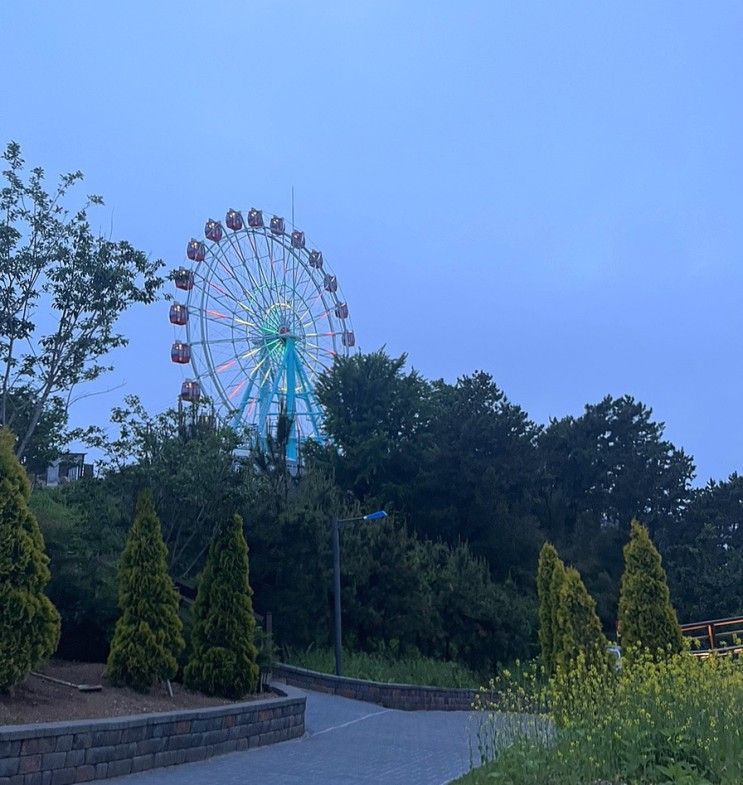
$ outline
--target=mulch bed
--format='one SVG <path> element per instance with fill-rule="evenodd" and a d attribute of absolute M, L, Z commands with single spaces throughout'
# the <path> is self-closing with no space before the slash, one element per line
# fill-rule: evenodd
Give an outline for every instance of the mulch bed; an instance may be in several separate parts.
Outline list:
<path fill-rule="evenodd" d="M 233 701 L 210 697 L 187 690 L 180 684 L 172 682 L 173 698 L 169 695 L 165 685 L 158 685 L 146 696 L 125 688 L 117 688 L 106 684 L 103 675 L 105 664 L 52 661 L 38 671 L 75 684 L 104 685 L 100 692 L 81 692 L 76 689 L 53 683 L 31 675 L 8 694 L 0 694 L 0 725 L 25 724 L 83 719 L 104 718 L 225 705 Z M 243 700 L 262 698 L 266 695 L 246 696 Z"/>

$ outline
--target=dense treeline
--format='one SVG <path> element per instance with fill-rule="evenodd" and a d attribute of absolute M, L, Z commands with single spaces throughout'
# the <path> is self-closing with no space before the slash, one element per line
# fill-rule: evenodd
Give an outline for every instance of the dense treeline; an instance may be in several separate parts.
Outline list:
<path fill-rule="evenodd" d="M 339 360 L 321 382 L 318 393 L 326 412 L 327 444 L 308 446 L 300 472 L 285 464 L 282 448 L 286 428 L 279 422 L 275 438 L 259 452 L 235 458 L 238 436 L 228 430 L 212 430 L 195 416 L 186 423 L 173 412 L 152 418 L 133 399 L 112 415 L 121 432 L 113 442 L 99 440 L 108 457 L 103 476 L 32 496 L 52 560 L 50 595 L 63 616 L 62 653 L 104 655 L 115 616 L 115 569 L 140 487 L 150 487 L 162 525 L 173 577 L 188 585 L 203 567 L 213 528 L 236 512 L 244 517 L 251 556 L 251 580 L 257 612 L 272 611 L 278 642 L 297 647 L 329 643 L 332 632 L 330 520 L 383 508 L 392 516 L 382 523 L 349 525 L 342 534 L 344 643 L 370 651 L 414 652 L 463 662 L 478 670 L 538 651 L 535 571 L 540 547 L 548 539 L 582 575 L 606 632 L 614 633 L 623 548 L 633 517 L 646 524 L 664 559 L 674 604 L 682 621 L 743 613 L 743 477 L 692 489 L 693 460 L 667 440 L 649 408 L 627 396 L 586 406 L 584 414 L 538 425 L 482 371 L 455 382 L 430 381 L 382 351 Z"/>

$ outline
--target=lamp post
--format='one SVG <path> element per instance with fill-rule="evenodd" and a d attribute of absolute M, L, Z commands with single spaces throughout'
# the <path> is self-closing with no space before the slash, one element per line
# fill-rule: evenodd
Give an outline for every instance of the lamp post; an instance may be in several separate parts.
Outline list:
<path fill-rule="evenodd" d="M 361 516 L 343 519 L 333 519 L 332 531 L 334 566 L 334 604 L 335 626 L 335 672 L 338 676 L 342 675 L 342 648 L 341 603 L 340 558 L 340 548 L 339 531 L 342 524 L 360 521 L 372 521 L 387 518 L 387 513 L 382 510 Z"/>

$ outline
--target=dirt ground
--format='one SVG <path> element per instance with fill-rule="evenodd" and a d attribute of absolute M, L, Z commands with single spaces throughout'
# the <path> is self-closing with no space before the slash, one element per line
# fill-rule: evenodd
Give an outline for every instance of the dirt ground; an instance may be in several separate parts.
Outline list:
<path fill-rule="evenodd" d="M 76 684 L 104 685 L 100 692 L 81 692 L 77 689 L 56 684 L 31 675 L 7 695 L 0 694 L 0 725 L 21 724 L 79 719 L 102 718 L 143 713 L 164 712 L 187 708 L 199 708 L 229 704 L 231 701 L 206 696 L 188 691 L 180 684 L 172 683 L 173 697 L 169 696 L 165 685 L 158 685 L 149 695 L 141 695 L 129 689 L 107 686 L 103 678 L 104 664 L 52 661 L 38 672 Z"/>

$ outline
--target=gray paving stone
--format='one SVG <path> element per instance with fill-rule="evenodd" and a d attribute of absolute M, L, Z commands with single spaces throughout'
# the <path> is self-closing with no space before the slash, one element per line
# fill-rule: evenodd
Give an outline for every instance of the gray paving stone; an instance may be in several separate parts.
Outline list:
<path fill-rule="evenodd" d="M 306 732 L 302 738 L 269 746 L 255 746 L 260 739 L 268 741 L 277 730 L 268 719 L 258 734 L 235 741 L 233 734 L 225 734 L 232 744 L 216 743 L 223 750 L 247 744 L 249 749 L 202 761 L 204 750 L 185 750 L 186 764 L 141 772 L 117 780 L 115 785 L 200 785 L 206 782 L 218 785 L 380 785 L 443 785 L 468 770 L 471 764 L 471 742 L 476 716 L 466 712 L 404 712 L 327 694 L 314 693 L 288 688 L 290 695 L 307 695 Z M 160 757 L 160 761 L 176 762 L 166 753 Z M 92 785 L 114 785 L 109 781 L 98 780 Z M 204 737 L 215 730 L 203 728 Z"/>

